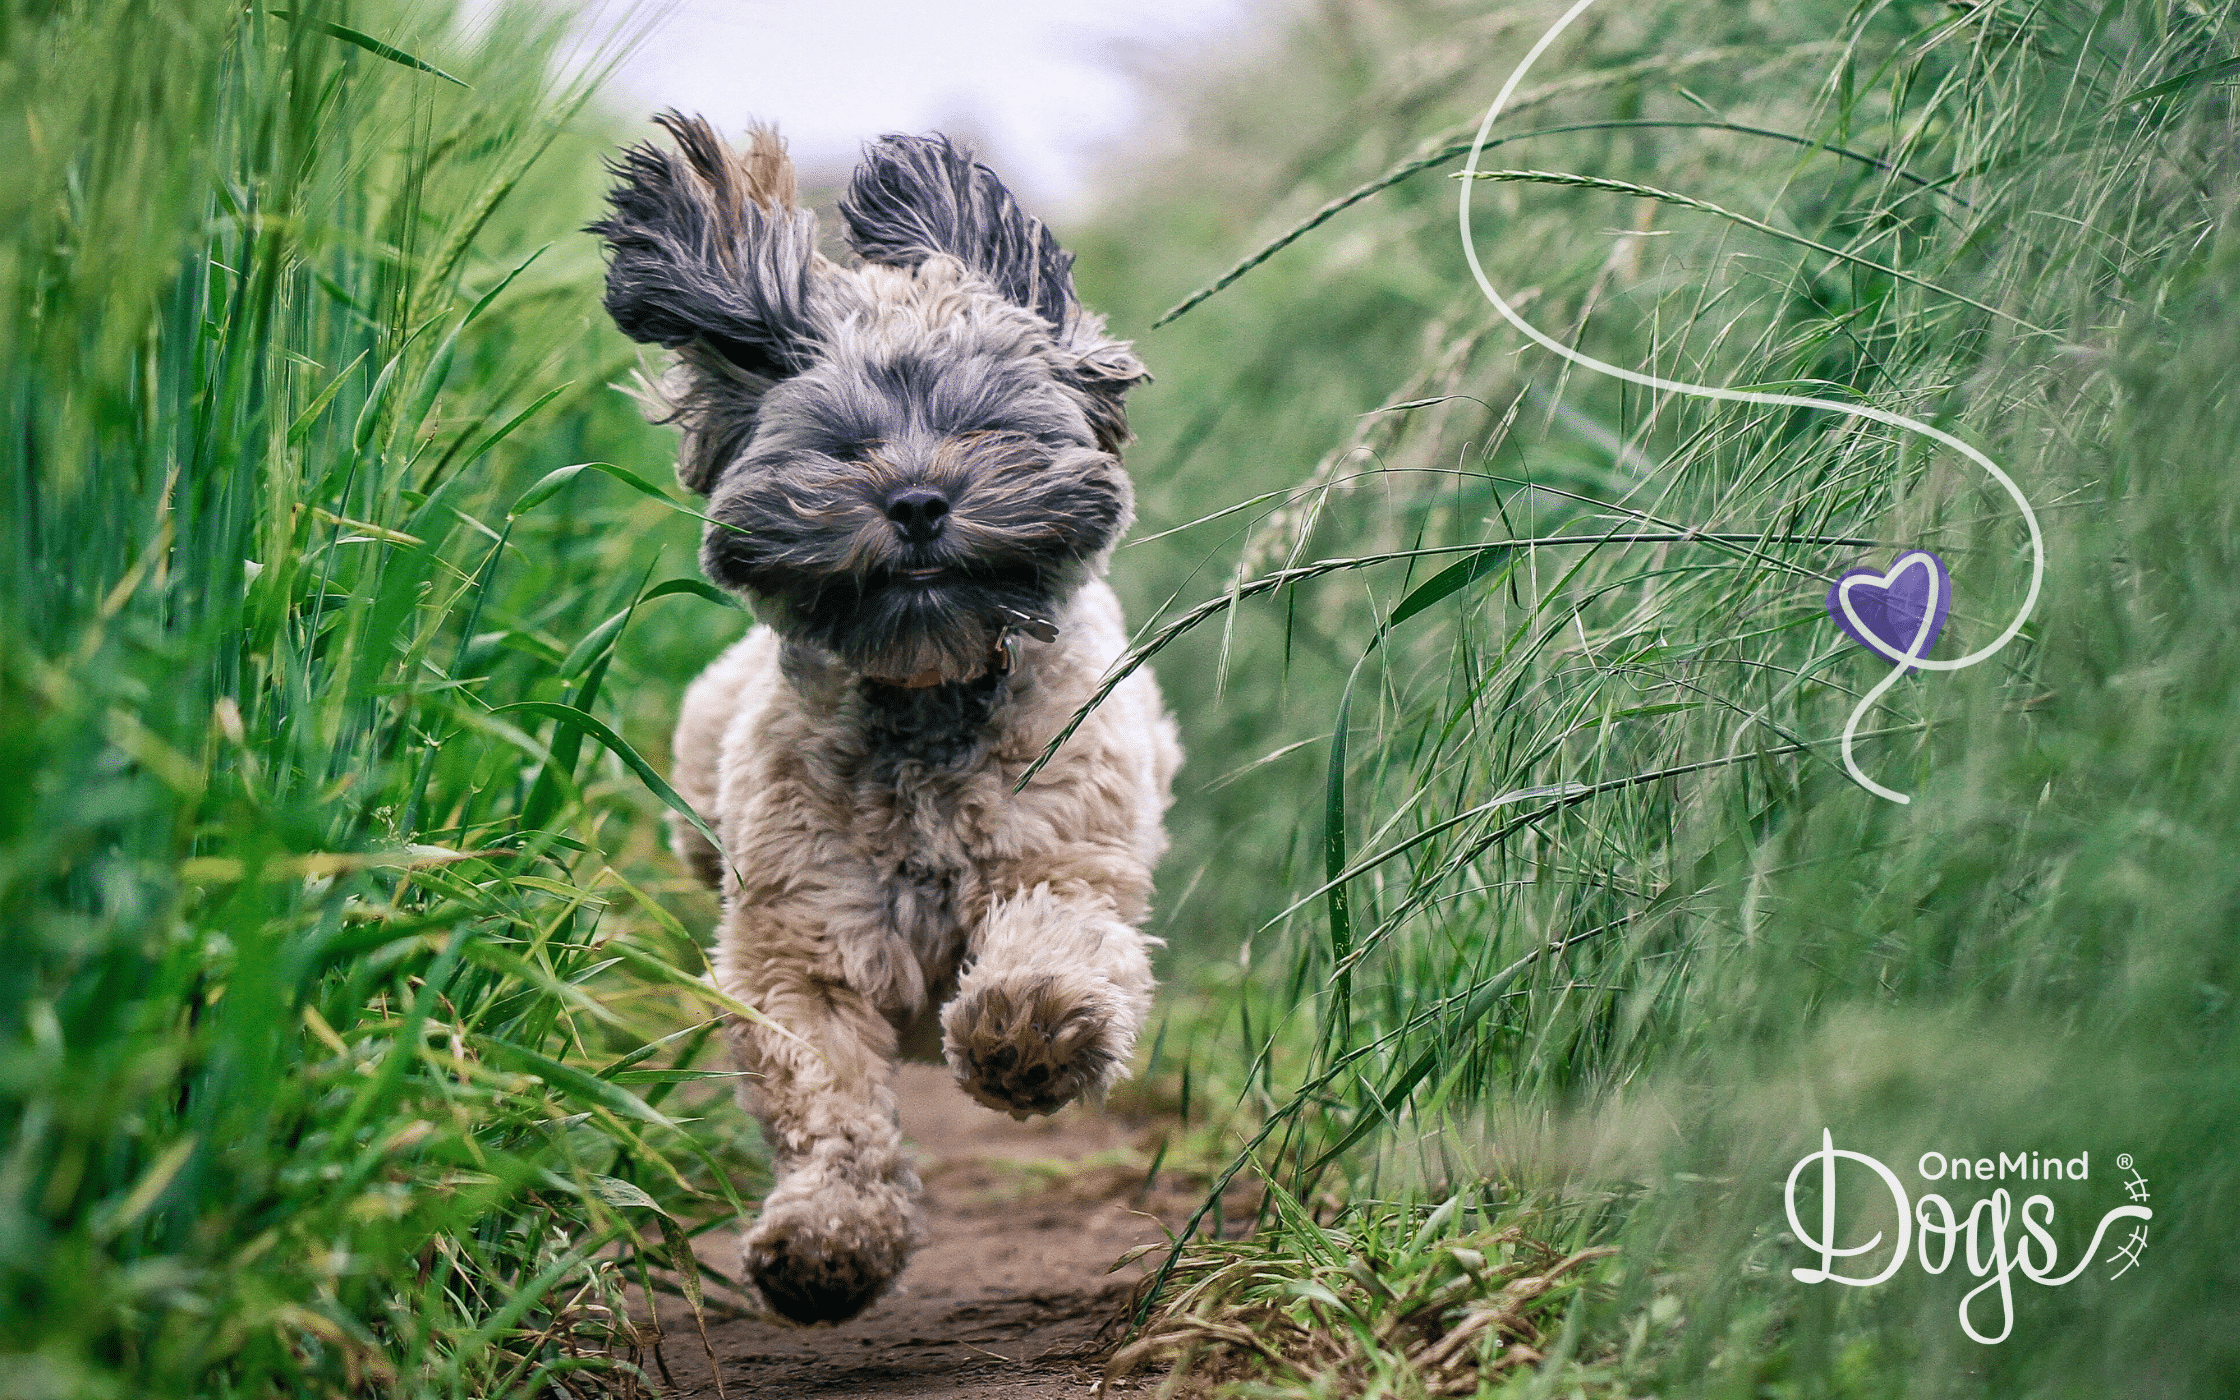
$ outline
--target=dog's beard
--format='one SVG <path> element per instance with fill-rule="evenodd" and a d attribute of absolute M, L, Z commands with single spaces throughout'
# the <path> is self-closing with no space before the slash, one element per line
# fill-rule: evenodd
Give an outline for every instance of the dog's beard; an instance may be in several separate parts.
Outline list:
<path fill-rule="evenodd" d="M 1023 618 L 1047 618 L 1059 608 L 1062 589 L 1031 572 L 979 573 L 951 565 L 936 578 L 920 579 L 894 572 L 836 574 L 781 583 L 766 579 L 757 590 L 767 619 L 785 636 L 821 647 L 857 671 L 881 679 L 904 680 L 936 672 L 943 681 L 971 679 L 985 672 L 1000 637 Z"/>

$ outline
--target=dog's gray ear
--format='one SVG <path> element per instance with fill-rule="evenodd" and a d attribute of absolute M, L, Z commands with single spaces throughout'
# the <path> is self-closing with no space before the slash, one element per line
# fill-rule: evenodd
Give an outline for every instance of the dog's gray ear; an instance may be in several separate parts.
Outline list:
<path fill-rule="evenodd" d="M 587 230 L 605 240 L 610 256 L 604 304 L 620 331 L 635 340 L 681 350 L 692 375 L 684 397 L 673 406 L 692 438 L 680 474 L 703 493 L 750 428 L 755 404 L 770 385 L 807 367 L 816 340 L 809 310 L 811 266 L 817 261 L 815 214 L 798 206 L 794 168 L 774 132 L 757 127 L 745 154 L 734 153 L 704 120 L 670 111 L 654 119 L 675 138 L 675 152 L 650 142 L 626 149 L 609 167 L 620 181 L 608 196 L 613 213 Z M 705 422 L 713 414 L 731 425 L 722 443 L 710 441 Z"/>
<path fill-rule="evenodd" d="M 840 205 L 850 245 L 868 261 L 913 268 L 935 254 L 948 254 L 988 279 L 1007 300 L 1038 313 L 1061 333 L 1078 311 L 1071 280 L 1072 255 L 1063 251 L 1042 222 L 1026 214 L 1000 179 L 968 151 L 938 134 L 926 137 L 888 135 L 869 145 Z"/>
<path fill-rule="evenodd" d="M 588 229 L 605 240 L 611 253 L 604 304 L 620 330 L 633 339 L 676 348 L 700 339 L 739 368 L 773 381 L 804 368 L 811 335 L 807 312 L 810 263 L 815 254 L 816 221 L 813 212 L 795 207 L 794 170 L 773 133 L 757 129 L 747 156 L 736 156 L 706 122 L 671 111 L 654 119 L 676 139 L 676 152 L 648 143 L 627 149 L 609 166 L 620 182 L 608 195 L 614 213 Z"/>
<path fill-rule="evenodd" d="M 1103 449 L 1115 453 L 1129 437 L 1122 400 L 1128 388 L 1150 377 L 1127 344 L 1105 338 L 1102 320 L 1079 305 L 1071 274 L 1074 259 L 1039 220 L 1027 214 L 995 173 L 943 135 L 924 137 L 886 135 L 869 146 L 840 205 L 850 245 L 868 261 L 914 268 L 935 254 L 951 255 L 992 284 L 1005 299 L 1037 313 L 1051 325 L 1058 347 L 1069 359 L 1069 378 L 1087 397 L 1092 426 Z"/>

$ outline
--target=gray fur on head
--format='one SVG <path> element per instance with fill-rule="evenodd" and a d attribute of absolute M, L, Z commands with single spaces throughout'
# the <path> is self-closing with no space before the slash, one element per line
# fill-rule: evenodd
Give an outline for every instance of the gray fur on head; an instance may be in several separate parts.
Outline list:
<path fill-rule="evenodd" d="M 1095 572 L 1132 517 L 1132 492 L 1117 455 L 1128 436 L 1122 398 L 1147 372 L 1074 297 L 1070 257 L 985 166 L 944 137 L 886 136 L 870 146 L 840 209 L 863 266 L 843 269 L 815 253 L 815 215 L 794 206 L 793 172 L 773 134 L 759 129 L 746 157 L 735 156 L 702 120 L 662 116 L 679 149 L 636 146 L 615 163 L 614 215 L 593 227 L 612 252 L 605 305 L 625 334 L 680 351 L 661 392 L 686 434 L 679 478 L 708 497 L 716 527 L 704 536 L 703 567 L 720 583 L 754 594 L 763 616 L 791 638 L 816 644 L 869 675 L 971 677 L 1015 615 L 1046 616 Z M 941 497 L 939 529 L 922 539 L 894 515 L 898 494 L 921 490 Z"/>

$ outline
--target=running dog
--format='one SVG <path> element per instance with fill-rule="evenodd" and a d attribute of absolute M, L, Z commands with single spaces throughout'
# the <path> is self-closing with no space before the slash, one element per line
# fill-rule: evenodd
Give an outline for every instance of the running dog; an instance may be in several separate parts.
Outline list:
<path fill-rule="evenodd" d="M 1021 790 L 1013 790 L 1127 645 L 1120 607 L 1102 576 L 1133 511 L 1123 398 L 1148 372 L 1075 297 L 1069 255 L 986 166 L 945 138 L 889 136 L 871 144 L 839 208 L 856 266 L 826 258 L 781 142 L 765 129 L 734 153 L 702 119 L 659 117 L 674 144 L 630 147 L 615 161 L 611 216 L 592 226 L 610 255 L 604 306 L 626 336 L 676 352 L 654 398 L 682 433 L 679 480 L 707 498 L 702 567 L 760 620 L 688 689 L 675 737 L 675 786 L 721 837 L 719 850 L 687 823 L 673 823 L 678 851 L 724 898 L 715 973 L 720 990 L 762 1013 L 730 1026 L 744 1102 L 762 1124 L 777 1179 L 743 1245 L 745 1269 L 773 1310 L 802 1322 L 852 1317 L 893 1283 L 919 1240 L 918 1183 L 903 1154 L 890 1080 L 898 1054 L 944 1061 L 973 1099 L 1023 1118 L 1100 1094 L 1125 1073 L 1154 988 L 1144 919 L 1180 746 L 1149 671 L 1132 673 Z"/>

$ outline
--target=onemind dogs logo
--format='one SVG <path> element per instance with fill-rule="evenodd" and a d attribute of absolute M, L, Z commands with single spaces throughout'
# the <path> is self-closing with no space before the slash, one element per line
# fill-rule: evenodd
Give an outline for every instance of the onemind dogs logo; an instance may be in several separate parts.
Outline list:
<path fill-rule="evenodd" d="M 2057 1204 L 2041 1191 L 2026 1196 L 2017 1211 L 2013 1195 L 2004 1184 L 1973 1200 L 1962 1219 L 1952 1201 L 1935 1189 L 1911 1198 L 1899 1175 L 1871 1155 L 1838 1148 L 1825 1128 L 1821 1149 L 1797 1161 L 1784 1186 L 1787 1220 L 1798 1242 L 1820 1257 L 1818 1266 L 1792 1269 L 1796 1281 L 1870 1287 L 1891 1280 L 1916 1254 L 1921 1270 L 1939 1276 L 1958 1262 L 1982 1282 L 1960 1298 L 1957 1317 L 1965 1334 L 1979 1343 L 1996 1345 L 2008 1336 L 2014 1323 L 2014 1272 L 2046 1288 L 2067 1285 L 2100 1258 L 2102 1245 L 2123 1221 L 2137 1221 L 2102 1262 L 2116 1265 L 2111 1280 L 2137 1266 L 2147 1243 L 2149 1185 L 2128 1153 L 2116 1156 L 2117 1185 L 2129 1200 L 2105 1211 L 2077 1262 L 2061 1272 L 2060 1248 L 2051 1230 Z M 1969 1158 L 1924 1152 L 1914 1166 L 1919 1177 L 1960 1195 L 1957 1184 L 2015 1182 L 2028 1188 L 2059 1181 L 2071 1202 L 2090 1191 L 2092 1165 L 2089 1152 L 2066 1158 L 2035 1152 Z M 1838 1160 L 1860 1164 L 1875 1176 L 1895 1211 L 1895 1233 L 1880 1228 L 1859 1244 L 1839 1244 L 1839 1195 L 1861 1186 L 1859 1172 L 1838 1173 Z M 1819 1227 L 1809 1229 L 1800 1212 L 1800 1181 L 1818 1164 Z M 1856 1217 L 1855 1232 L 1887 1220 L 1878 1195 L 1871 1186 L 1863 1204 L 1846 1214 Z M 1978 1315 L 1997 1310 L 1997 1330 L 1988 1333 L 1978 1326 Z M 1859 1273 L 1838 1272 L 1838 1260 L 1858 1260 Z"/>

